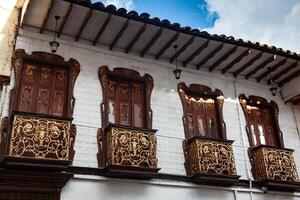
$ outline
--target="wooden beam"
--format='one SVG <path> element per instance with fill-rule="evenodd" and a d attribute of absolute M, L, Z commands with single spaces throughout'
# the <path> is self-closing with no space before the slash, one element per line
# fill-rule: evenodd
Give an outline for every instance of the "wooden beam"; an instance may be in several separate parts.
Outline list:
<path fill-rule="evenodd" d="M 211 72 L 223 62 L 233 54 L 236 52 L 238 46 L 233 47 L 230 51 L 229 51 L 226 53 L 212 65 L 209 69 L 210 73 Z"/>
<path fill-rule="evenodd" d="M 206 48 L 207 48 L 210 41 L 211 40 L 208 40 L 205 42 L 192 54 L 183 62 L 183 65 L 185 68 L 188 63 L 189 63 L 197 56 Z"/>
<path fill-rule="evenodd" d="M 156 60 L 158 60 L 165 52 L 172 44 L 173 42 L 177 40 L 179 36 L 179 32 L 177 32 L 167 43 L 159 52 L 155 57 Z"/>
<path fill-rule="evenodd" d="M 286 68 L 281 71 L 274 76 L 272 78 L 273 81 L 275 81 L 279 79 L 281 79 L 279 78 L 286 74 L 293 69 L 297 67 L 297 61 L 291 64 Z M 271 79 L 270 79 L 266 82 L 269 84 L 271 83 Z"/>
<path fill-rule="evenodd" d="M 75 39 L 75 41 L 78 41 L 80 37 L 88 22 L 92 15 L 92 13 L 93 9 L 91 7 L 90 9 L 86 15 L 84 20 L 81 25 L 80 28 L 77 33 Z"/>
<path fill-rule="evenodd" d="M 278 85 L 281 87 L 288 82 L 297 77 L 300 76 L 300 70 L 297 70 L 297 71 L 286 78 L 284 80 L 280 81 Z"/>
<path fill-rule="evenodd" d="M 150 41 L 141 52 L 141 57 L 145 57 L 144 56 L 148 51 L 155 43 L 159 38 L 162 34 L 162 30 L 164 29 L 160 28 L 156 33 L 152 39 Z"/>
<path fill-rule="evenodd" d="M 49 15 L 53 6 L 53 0 L 50 0 L 50 2 L 45 16 L 43 20 L 43 22 L 39 32 L 41 35 L 43 33 L 44 29 L 49 17 Z"/>
<path fill-rule="evenodd" d="M 250 71 L 250 72 L 245 75 L 245 78 L 248 79 L 253 75 L 258 72 L 258 71 L 266 66 L 270 63 L 274 61 L 275 60 L 275 56 L 273 54 L 272 56 L 268 58 L 254 69 Z"/>
<path fill-rule="evenodd" d="M 132 40 L 126 48 L 125 52 L 128 53 L 129 53 L 129 51 L 133 48 L 135 44 L 140 38 L 145 31 L 147 26 L 146 22 L 140 29 L 137 34 L 136 34 Z"/>
<path fill-rule="evenodd" d="M 170 59 L 170 63 L 171 63 L 175 60 L 174 59 L 180 56 L 193 42 L 195 38 L 195 36 L 191 37 L 182 47 L 182 48 L 178 50 L 176 54 Z"/>
<path fill-rule="evenodd" d="M 116 45 L 118 41 L 121 37 L 127 28 L 129 24 L 129 19 L 127 19 L 125 23 L 123 25 L 118 33 L 114 39 L 111 45 L 110 46 L 110 50 L 112 50 L 115 45 Z"/>
<path fill-rule="evenodd" d="M 73 3 L 70 3 L 67 9 L 66 10 L 65 14 L 63 18 L 57 33 L 57 37 L 60 37 L 60 35 L 62 32 L 65 24 L 71 12 L 73 7 Z"/>
<path fill-rule="evenodd" d="M 250 53 L 250 49 L 251 48 L 247 49 L 243 52 L 237 57 L 233 60 L 225 67 L 220 71 L 224 74 L 236 64 L 239 62 L 246 56 Z"/>
<path fill-rule="evenodd" d="M 221 43 L 219 46 L 210 53 L 201 61 L 197 64 L 197 69 L 199 69 L 205 64 L 212 58 L 221 50 L 223 49 L 224 43 Z"/>
<path fill-rule="evenodd" d="M 93 42 L 93 45 L 97 45 L 96 44 L 99 40 L 101 36 L 104 32 L 111 19 L 111 14 L 109 14 L 106 18 L 103 24 L 100 28 L 99 31 L 98 31 L 96 36 Z"/>
<path fill-rule="evenodd" d="M 233 73 L 234 77 L 236 77 L 242 72 L 247 69 L 247 68 L 253 64 L 262 57 L 263 53 L 262 52 L 256 55 L 256 56 L 251 59 L 245 64 Z"/>
<path fill-rule="evenodd" d="M 21 20 L 22 16 L 22 10 L 25 9 L 25 10 L 22 21 L 21 22 L 20 27 L 23 28 L 24 22 L 28 14 L 28 9 L 29 11 L 28 7 L 29 8 L 32 2 L 32 0 L 28 0 L 28 2 L 26 6 L 27 7 L 21 7 L 17 8 L 19 13 L 20 10 L 20 13 L 18 15 L 18 20 Z M 18 33 L 18 30 L 17 31 Z"/>
<path fill-rule="evenodd" d="M 275 71 L 276 70 L 281 66 L 285 64 L 287 62 L 287 58 L 286 58 L 282 60 L 276 64 L 268 70 L 260 75 L 256 78 L 257 82 L 259 82 L 264 78 L 271 72 Z"/>

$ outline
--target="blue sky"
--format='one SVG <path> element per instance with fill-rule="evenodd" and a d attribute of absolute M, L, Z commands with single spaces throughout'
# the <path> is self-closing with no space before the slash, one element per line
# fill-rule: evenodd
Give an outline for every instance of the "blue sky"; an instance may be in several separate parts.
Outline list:
<path fill-rule="evenodd" d="M 215 12 L 209 12 L 208 7 L 206 0 L 131 0 L 129 4 L 127 0 L 122 1 L 108 0 L 95 0 L 92 2 L 100 1 L 107 5 L 108 3 L 118 4 L 121 6 L 126 7 L 130 10 L 134 10 L 140 13 L 144 12 L 148 13 L 153 17 L 158 17 L 161 19 L 167 19 L 173 23 L 176 22 L 181 24 L 181 26 L 189 26 L 193 28 L 201 28 L 199 29 L 205 28 L 212 27 L 219 15 Z"/>

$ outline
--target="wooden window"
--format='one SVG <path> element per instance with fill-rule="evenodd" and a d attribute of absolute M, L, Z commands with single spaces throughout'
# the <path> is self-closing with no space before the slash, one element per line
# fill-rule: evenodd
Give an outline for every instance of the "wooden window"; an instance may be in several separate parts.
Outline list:
<path fill-rule="evenodd" d="M 110 71 L 106 66 L 99 69 L 99 78 L 102 86 L 103 92 L 102 115 L 103 122 L 103 127 L 106 127 L 110 123 L 128 126 L 144 128 L 151 128 L 152 120 L 152 113 L 150 107 L 150 97 L 153 86 L 153 81 L 150 75 L 146 74 L 145 76 L 141 77 L 138 72 L 132 70 L 121 68 L 115 68 L 114 71 Z"/>
<path fill-rule="evenodd" d="M 65 62 L 63 58 L 57 55 L 43 52 L 33 52 L 32 55 L 27 55 L 24 50 L 19 49 L 14 52 L 13 59 L 13 65 L 16 77 L 15 86 L 12 95 L 12 100 L 11 111 L 23 112 L 39 114 L 62 117 L 72 117 L 74 101 L 73 94 L 73 89 L 75 81 L 79 72 L 79 63 L 73 59 L 67 62 Z"/>
<path fill-rule="evenodd" d="M 281 132 L 278 125 L 278 107 L 276 103 L 272 101 L 270 103 L 265 99 L 261 97 L 253 96 L 249 96 L 249 99 L 243 94 L 239 96 L 240 103 L 243 109 L 247 123 L 246 128 L 250 145 L 251 147 L 259 145 L 265 145 L 277 147 L 283 147 L 282 136 Z"/>
<path fill-rule="evenodd" d="M 223 95 L 221 91 L 217 90 L 213 92 L 209 87 L 197 84 L 193 84 L 188 87 L 183 83 L 179 83 L 178 87 L 178 91 L 181 98 L 184 113 L 183 117 L 186 139 L 189 139 L 195 136 L 205 137 L 209 138 L 220 139 L 226 139 L 226 133 L 225 124 L 223 121 L 222 113 L 223 101 Z"/>

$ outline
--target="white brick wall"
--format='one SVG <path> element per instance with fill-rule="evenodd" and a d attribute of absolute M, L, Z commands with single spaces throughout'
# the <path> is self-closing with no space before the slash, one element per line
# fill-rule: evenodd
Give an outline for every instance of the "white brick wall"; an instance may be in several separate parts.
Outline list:
<path fill-rule="evenodd" d="M 115 67 L 121 67 L 134 69 L 138 71 L 142 74 L 147 73 L 151 74 L 154 80 L 154 89 L 152 95 L 151 104 L 153 112 L 153 128 L 158 130 L 157 134 L 158 138 L 158 152 L 159 166 L 162 173 L 179 174 L 183 175 L 185 174 L 183 153 L 181 143 L 184 137 L 182 118 L 182 106 L 177 91 L 177 82 L 174 77 L 172 71 L 174 66 L 166 62 L 157 61 L 150 58 L 141 58 L 137 56 L 114 51 L 109 51 L 105 48 L 60 40 L 61 46 L 59 47 L 58 54 L 62 55 L 66 60 L 72 57 L 79 61 L 81 65 L 81 71 L 76 82 L 75 89 L 75 96 L 76 100 L 74 116 L 74 122 L 77 126 L 77 136 L 75 146 L 76 151 L 74 165 L 78 166 L 97 167 L 96 153 L 97 153 L 96 135 L 97 129 L 101 127 L 100 104 L 102 100 L 102 93 L 97 73 L 100 66 L 106 65 L 111 69 Z M 188 83 L 197 83 L 207 85 L 213 89 L 218 88 L 224 93 L 225 100 L 224 107 L 224 119 L 227 126 L 227 135 L 228 139 L 235 140 L 233 147 L 238 173 L 244 180 L 251 176 L 250 165 L 247 153 L 248 142 L 245 130 L 245 122 L 244 115 L 238 102 L 236 95 L 243 93 L 247 95 L 258 95 L 277 102 L 280 110 L 280 126 L 284 135 L 284 141 L 287 148 L 295 149 L 294 157 L 299 170 L 300 164 L 300 144 L 298 132 L 291 105 L 289 104 L 285 105 L 280 96 L 275 97 L 271 96 L 267 85 L 257 83 L 253 81 L 248 81 L 239 79 L 235 79 L 230 75 L 225 76 L 218 73 L 210 73 L 203 71 L 199 71 L 192 69 L 183 69 L 182 78 L 179 80 Z M 21 31 L 21 36 L 18 37 L 17 48 L 24 48 L 28 54 L 34 51 L 49 51 L 48 41 L 50 41 L 50 37 L 43 35 Z M 300 116 L 300 110 L 296 108 L 295 113 Z"/>

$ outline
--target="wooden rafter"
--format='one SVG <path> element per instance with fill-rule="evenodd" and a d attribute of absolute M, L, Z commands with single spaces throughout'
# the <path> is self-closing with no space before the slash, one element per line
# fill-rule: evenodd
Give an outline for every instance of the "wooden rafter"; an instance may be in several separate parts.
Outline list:
<path fill-rule="evenodd" d="M 245 78 L 248 79 L 253 75 L 258 72 L 258 71 L 266 66 L 270 63 L 274 61 L 275 60 L 275 56 L 272 55 L 272 56 L 268 58 L 263 62 L 248 73 L 245 75 Z"/>
<path fill-rule="evenodd" d="M 280 81 L 278 85 L 281 87 L 288 82 L 297 77 L 300 76 L 300 70 L 297 70 L 296 72 L 290 75 L 281 81 Z"/>
<path fill-rule="evenodd" d="M 97 45 L 96 44 L 99 40 L 101 36 L 104 32 L 111 19 L 111 14 L 109 14 L 106 18 L 103 24 L 100 28 L 99 31 L 98 31 L 96 36 L 93 42 L 93 45 Z"/>
<path fill-rule="evenodd" d="M 264 78 L 271 72 L 272 72 L 276 71 L 279 67 L 283 65 L 287 62 L 287 58 L 286 58 L 282 60 L 276 64 L 268 70 L 263 73 L 256 78 L 257 82 L 259 82 Z"/>
<path fill-rule="evenodd" d="M 179 35 L 179 32 L 177 32 L 166 44 L 159 52 L 155 57 L 156 60 L 158 60 L 165 52 L 173 43 L 174 42 L 178 39 Z"/>
<path fill-rule="evenodd" d="M 236 52 L 238 46 L 236 46 L 231 49 L 220 58 L 209 68 L 210 73 L 211 72 L 223 62 L 233 54 Z"/>
<path fill-rule="evenodd" d="M 24 13 L 22 22 L 20 26 L 22 29 L 24 24 L 25 19 L 28 14 L 28 9 L 29 11 L 28 7 L 29 8 L 32 2 L 32 0 L 28 0 L 28 4 L 27 5 Z M 23 8 L 19 8 L 20 13 L 19 14 L 18 18 L 21 19 L 22 9 L 25 9 Z"/>
<path fill-rule="evenodd" d="M 145 57 L 144 56 L 148 51 L 155 43 L 159 38 L 162 34 L 163 29 L 161 27 L 156 33 L 152 39 L 150 41 L 141 52 L 141 57 Z"/>
<path fill-rule="evenodd" d="M 212 58 L 220 51 L 223 49 L 224 43 L 222 43 L 210 53 L 201 61 L 197 64 L 197 69 L 199 69 L 205 64 Z"/>
<path fill-rule="evenodd" d="M 230 69 L 236 64 L 239 62 L 246 56 L 250 53 L 250 49 L 251 48 L 247 49 L 240 54 L 240 55 L 233 60 L 225 67 L 221 70 L 223 74 L 225 73 Z"/>
<path fill-rule="evenodd" d="M 136 34 L 132 40 L 126 48 L 125 52 L 128 53 L 129 53 L 129 51 L 133 48 L 135 44 L 140 38 L 145 31 L 147 26 L 146 22 L 139 30 L 137 34 Z"/>
<path fill-rule="evenodd" d="M 262 57 L 263 53 L 264 52 L 262 52 L 258 54 L 251 59 L 245 64 L 233 73 L 234 77 L 236 77 L 242 72 L 248 68 L 250 66 L 256 62 Z"/>
<path fill-rule="evenodd" d="M 88 22 L 92 15 L 92 13 L 93 9 L 91 8 L 86 15 L 83 22 L 82 23 L 79 30 L 78 31 L 75 38 L 75 41 L 78 41 L 80 37 Z"/>
<path fill-rule="evenodd" d="M 278 73 L 274 76 L 272 78 L 273 81 L 275 81 L 279 79 L 284 75 L 286 74 L 293 69 L 297 67 L 297 61 L 291 64 L 287 67 Z M 269 85 L 271 82 L 270 78 L 267 82 L 268 82 Z"/>
<path fill-rule="evenodd" d="M 64 26 L 66 23 L 69 16 L 71 12 L 73 7 L 73 3 L 70 3 L 68 7 L 65 12 L 65 14 L 63 18 L 57 33 L 57 37 L 61 37 L 60 36 L 63 30 Z"/>
<path fill-rule="evenodd" d="M 50 12 L 53 6 L 53 0 L 50 0 L 50 2 L 45 16 L 43 20 L 43 22 L 39 32 L 40 33 L 42 34 L 44 30 L 46 24 L 48 20 Z"/>
<path fill-rule="evenodd" d="M 183 63 L 183 65 L 185 68 L 188 63 L 189 63 L 197 56 L 205 49 L 207 48 L 210 41 L 211 40 L 208 40 L 202 44 L 195 52 L 194 50 L 194 54 L 193 52 Z"/>
<path fill-rule="evenodd" d="M 110 46 L 110 50 L 112 50 L 115 45 L 116 45 L 118 41 L 121 37 L 129 25 L 129 19 L 127 19 L 126 22 L 125 22 L 116 36 Z"/>
<path fill-rule="evenodd" d="M 194 36 L 190 38 L 182 47 L 183 48 L 180 48 L 174 56 L 170 59 L 170 63 L 171 63 L 175 60 L 174 59 L 180 56 L 193 42 L 195 38 Z"/>

